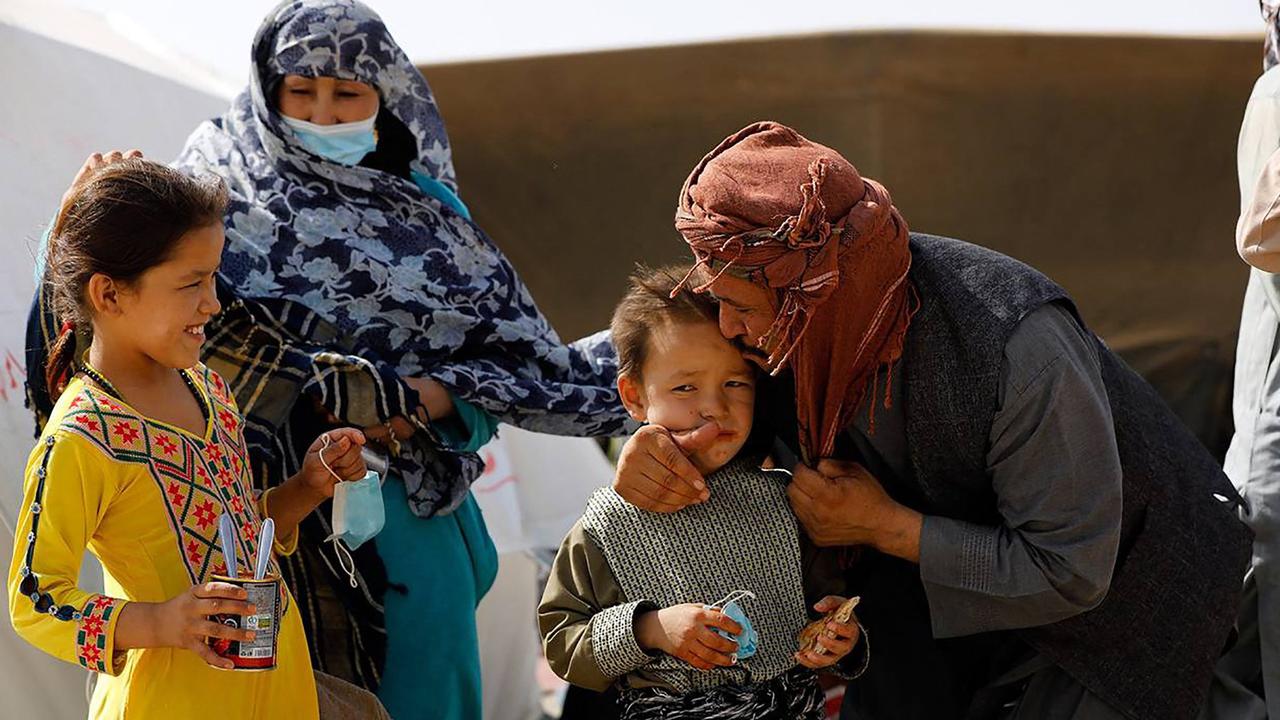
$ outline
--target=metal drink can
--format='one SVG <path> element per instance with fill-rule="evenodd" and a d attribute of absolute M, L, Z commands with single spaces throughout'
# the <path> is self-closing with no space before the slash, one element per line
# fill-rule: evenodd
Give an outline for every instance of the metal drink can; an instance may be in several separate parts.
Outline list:
<path fill-rule="evenodd" d="M 256 613 L 251 615 L 218 614 L 210 616 L 210 620 L 235 628 L 249 630 L 256 633 L 254 641 L 248 642 L 219 638 L 209 638 L 208 644 L 218 656 L 232 660 L 235 670 L 246 671 L 262 671 L 274 669 L 277 663 L 278 631 L 280 616 L 280 576 L 269 576 L 261 579 L 241 578 L 213 575 L 210 580 L 236 585 L 245 589 L 247 596 L 246 602 L 256 607 Z"/>

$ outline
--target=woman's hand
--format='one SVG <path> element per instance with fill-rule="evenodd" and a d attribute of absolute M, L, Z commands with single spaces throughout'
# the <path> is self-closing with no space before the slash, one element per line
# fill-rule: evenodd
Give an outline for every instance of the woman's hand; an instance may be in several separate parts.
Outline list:
<path fill-rule="evenodd" d="M 385 424 L 368 427 L 363 429 L 363 433 L 366 439 L 388 448 L 392 455 L 398 455 L 399 443 L 409 439 L 417 430 L 410 421 L 400 416 L 393 417 Z"/>
<path fill-rule="evenodd" d="M 205 642 L 209 638 L 246 642 L 254 640 L 255 632 L 231 627 L 209 619 L 214 614 L 252 615 L 257 609 L 246 602 L 247 594 L 243 588 L 224 582 L 208 582 L 191 588 L 166 602 L 158 603 L 133 602 L 124 606 L 116 630 L 116 649 L 121 650 L 140 648 L 182 648 L 194 653 L 211 666 L 230 670 L 234 665 L 230 659 L 219 657 Z"/>
<path fill-rule="evenodd" d="M 448 391 L 443 385 L 431 378 L 405 377 L 402 381 L 419 394 L 419 398 L 422 405 L 429 417 L 418 417 L 424 422 L 438 420 L 453 415 L 456 410 L 452 397 Z"/>
<path fill-rule="evenodd" d="M 106 166 L 126 159 L 143 157 L 142 152 L 136 149 L 125 152 L 118 151 L 110 151 L 106 153 L 95 153 L 89 156 L 79 170 L 62 199 L 63 206 L 81 184 L 82 184 L 97 171 Z"/>
<path fill-rule="evenodd" d="M 737 643 L 714 632 L 712 628 L 718 628 L 736 636 L 742 630 L 740 626 L 721 611 L 695 603 L 688 603 L 645 613 L 636 620 L 636 639 L 643 649 L 660 651 L 684 661 L 698 669 L 709 670 L 719 666 L 730 666 L 736 663 Z"/>
<path fill-rule="evenodd" d="M 820 654 L 813 648 L 803 649 L 795 654 L 795 659 L 799 664 L 811 669 L 820 669 L 834 665 L 850 653 L 856 645 L 860 636 L 860 628 L 851 616 L 849 622 L 840 622 L 834 618 L 826 622 L 826 626 L 816 640 L 816 644 L 826 651 Z M 815 610 L 822 613 L 828 613 L 839 608 L 847 599 L 839 596 L 827 596 L 814 605 Z"/>

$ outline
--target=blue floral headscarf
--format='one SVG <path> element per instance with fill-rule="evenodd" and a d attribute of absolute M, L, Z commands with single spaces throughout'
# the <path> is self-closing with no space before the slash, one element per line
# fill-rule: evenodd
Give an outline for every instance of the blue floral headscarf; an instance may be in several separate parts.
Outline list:
<path fill-rule="evenodd" d="M 411 179 L 370 167 L 339 165 L 307 151 L 273 107 L 272 93 L 284 75 L 330 76 L 363 82 L 377 89 L 383 114 L 389 112 L 415 138 L 416 152 L 409 169 L 457 192 L 448 137 L 430 88 L 374 12 L 355 0 L 293 0 L 280 4 L 263 23 L 253 43 L 253 70 L 248 88 L 236 98 L 227 114 L 198 126 L 176 164 L 191 172 L 212 172 L 225 178 L 232 196 L 222 274 L 241 295 L 293 299 L 321 315 L 406 376 L 431 376 L 462 398 L 509 422 L 534 430 L 577 436 L 617 433 L 627 422 L 613 387 L 614 355 L 606 335 L 600 334 L 571 345 L 561 343 L 503 253 L 478 226 L 448 204 L 424 193 Z"/>

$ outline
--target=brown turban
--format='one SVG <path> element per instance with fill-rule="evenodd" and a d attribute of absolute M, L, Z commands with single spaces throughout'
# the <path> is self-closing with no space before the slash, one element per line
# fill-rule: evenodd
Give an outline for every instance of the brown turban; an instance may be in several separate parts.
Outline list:
<path fill-rule="evenodd" d="M 779 312 L 767 335 L 758 341 L 775 373 L 789 364 L 795 377 L 800 440 L 806 461 L 831 456 L 837 435 L 849 425 L 867 393 L 872 393 L 871 413 L 874 419 L 877 372 L 901 358 L 904 339 L 916 303 L 907 276 L 911 261 L 907 226 L 883 185 L 860 176 L 854 166 L 830 148 L 811 142 L 792 129 L 773 122 L 757 122 L 727 138 L 696 166 L 681 189 L 675 224 L 698 262 L 722 272 L 732 269 L 779 293 Z M 889 407 L 889 387 L 883 389 L 885 407 Z"/>

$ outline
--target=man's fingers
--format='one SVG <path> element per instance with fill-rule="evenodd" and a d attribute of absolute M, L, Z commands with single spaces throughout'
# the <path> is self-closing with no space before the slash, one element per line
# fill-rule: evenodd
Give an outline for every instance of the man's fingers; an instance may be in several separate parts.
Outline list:
<path fill-rule="evenodd" d="M 663 514 L 670 514 L 686 508 L 690 504 L 685 498 L 675 498 L 661 489 L 652 490 L 646 489 L 640 489 L 623 496 L 627 501 L 639 508 L 652 512 Z"/>
<path fill-rule="evenodd" d="M 645 487 L 653 486 L 657 488 L 658 496 L 670 503 L 686 505 L 702 501 L 702 494 L 691 486 L 683 479 L 669 472 L 665 466 L 653 464 L 647 464 L 637 467 L 637 475 L 646 482 Z"/>
<path fill-rule="evenodd" d="M 124 157 L 127 159 L 140 158 L 144 157 L 142 151 L 137 149 L 131 149 L 125 153 Z"/>
<path fill-rule="evenodd" d="M 674 492 L 697 499 L 702 499 L 706 490 L 705 480 L 689 460 L 684 451 L 674 437 L 664 433 L 656 437 L 656 449 L 650 456 L 669 476 L 667 484 Z"/>
<path fill-rule="evenodd" d="M 332 443 L 336 444 L 343 440 L 358 445 L 363 445 L 365 438 L 364 434 L 361 430 L 350 427 L 342 427 L 327 431 Z"/>
<path fill-rule="evenodd" d="M 794 487 L 810 496 L 816 496 L 826 489 L 830 481 L 827 477 L 815 470 L 799 462 L 792 471 L 792 479 L 788 487 Z"/>
<path fill-rule="evenodd" d="M 818 473 L 829 478 L 852 476 L 864 472 L 864 468 L 859 464 L 855 462 L 828 458 L 819 460 L 816 469 Z"/>
<path fill-rule="evenodd" d="M 715 422 L 709 422 L 692 430 L 673 433 L 670 436 L 682 453 L 687 456 L 693 453 L 707 448 L 714 442 L 720 431 L 720 425 Z"/>
<path fill-rule="evenodd" d="M 412 436 L 416 431 L 413 425 L 402 417 L 397 416 L 390 419 L 389 424 L 391 425 L 394 437 L 398 440 L 405 440 Z"/>

